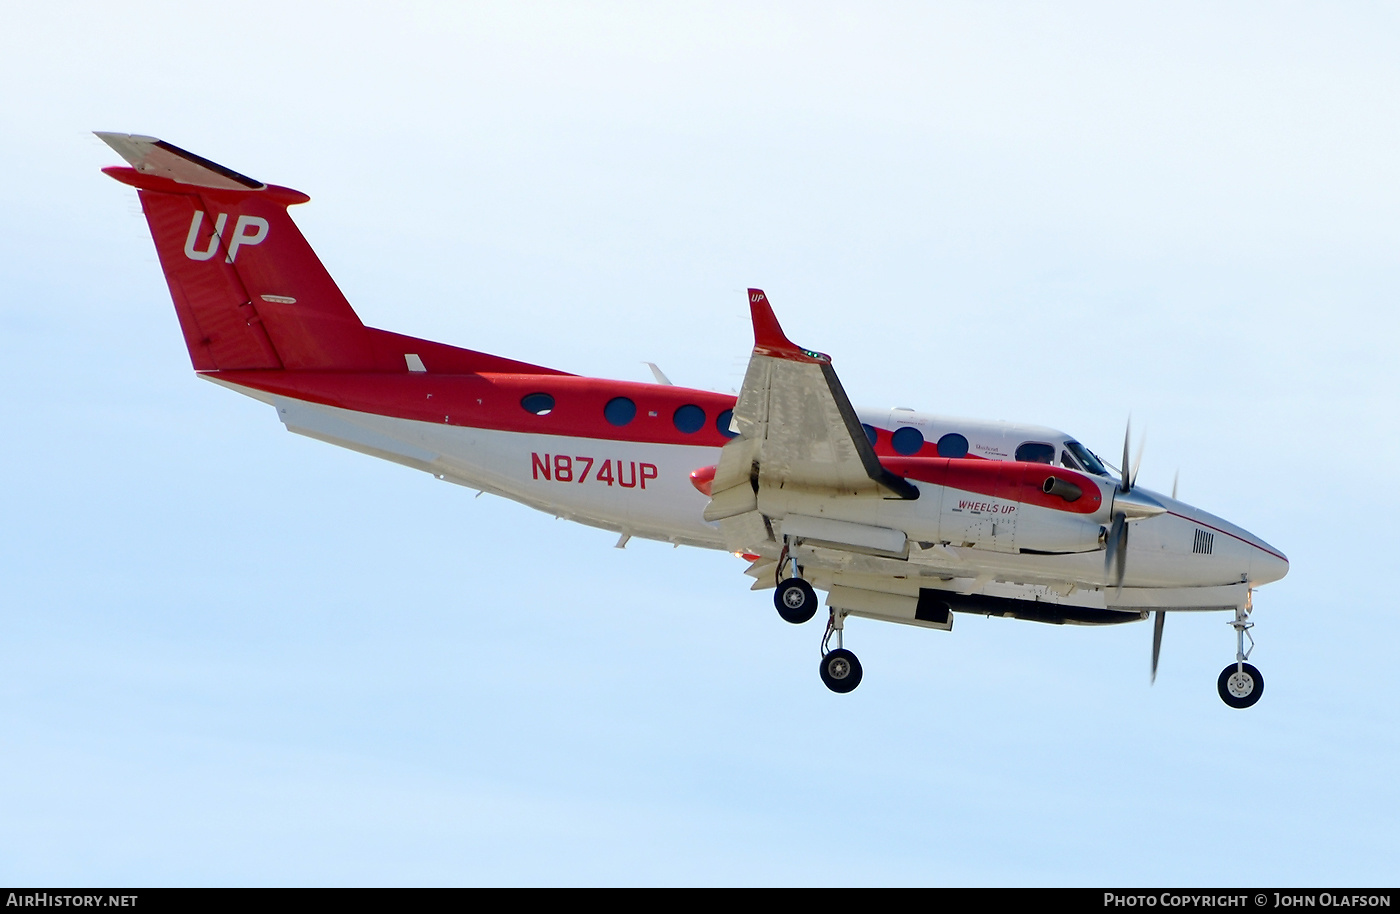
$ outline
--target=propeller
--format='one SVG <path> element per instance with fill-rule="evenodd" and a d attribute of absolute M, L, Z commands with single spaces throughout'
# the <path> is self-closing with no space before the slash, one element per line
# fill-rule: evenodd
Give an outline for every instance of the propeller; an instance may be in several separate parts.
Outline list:
<path fill-rule="evenodd" d="M 1131 463 L 1131 474 L 1129 470 L 1129 445 L 1131 429 L 1131 419 L 1125 429 L 1122 466 L 1122 479 L 1121 490 L 1126 493 L 1132 489 L 1135 483 L 1143 453 L 1145 449 L 1145 433 L 1140 440 L 1137 458 Z"/>
<path fill-rule="evenodd" d="M 1113 498 L 1111 510 L 1111 525 L 1106 535 L 1105 546 L 1105 581 L 1121 592 L 1125 573 L 1129 523 L 1164 513 L 1167 509 L 1154 498 L 1135 490 L 1136 478 L 1144 449 L 1145 437 L 1140 441 L 1137 459 L 1130 461 L 1130 424 L 1125 434 L 1121 479 Z"/>
<path fill-rule="evenodd" d="M 1125 573 L 1126 553 L 1128 534 L 1126 514 L 1120 511 L 1114 513 L 1106 544 L 1105 559 L 1105 576 L 1114 583 L 1115 588 L 1121 588 Z"/>
<path fill-rule="evenodd" d="M 1164 610 L 1155 610 L 1154 615 L 1153 644 L 1152 649 L 1151 680 L 1154 684 L 1159 661 L 1165 618 Z"/>
<path fill-rule="evenodd" d="M 1141 439 L 1136 457 L 1130 460 L 1131 421 L 1125 432 L 1121 471 L 1121 481 L 1114 496 L 1112 520 L 1105 546 L 1105 576 L 1120 593 L 1124 581 L 1130 520 L 1137 520 L 1165 512 L 1165 507 L 1149 496 L 1133 492 L 1145 446 L 1145 436 Z M 1154 617 L 1151 668 L 1151 679 L 1154 684 L 1158 669 L 1165 618 L 1164 610 L 1155 610 Z M 1176 495 L 1178 476 L 1173 479 L 1173 500 Z"/>
<path fill-rule="evenodd" d="M 1105 558 L 1105 575 L 1113 584 L 1115 588 L 1121 590 L 1125 574 L 1129 516 L 1143 516 L 1139 505 L 1140 499 L 1133 499 L 1129 497 L 1133 489 L 1144 449 L 1145 437 L 1140 443 L 1136 459 L 1130 462 L 1130 446 L 1131 424 L 1129 419 L 1125 432 L 1121 470 L 1121 481 L 1114 499 L 1112 520 L 1106 543 Z"/>
<path fill-rule="evenodd" d="M 1157 609 L 1154 613 L 1154 625 L 1151 670 L 1151 682 L 1155 684 L 1155 679 L 1158 669 L 1165 618 L 1165 612 Z M 1178 494 L 1179 468 L 1174 475 L 1171 497 L 1176 501 Z"/>

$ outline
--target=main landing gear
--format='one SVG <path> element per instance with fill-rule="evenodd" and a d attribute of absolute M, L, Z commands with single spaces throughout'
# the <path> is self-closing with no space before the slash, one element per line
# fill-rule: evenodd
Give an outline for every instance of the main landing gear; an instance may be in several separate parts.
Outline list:
<path fill-rule="evenodd" d="M 832 692 L 849 693 L 859 685 L 863 673 L 861 665 L 855 654 L 841 646 L 843 614 L 832 608 L 826 632 L 822 642 L 822 659 L 819 672 L 823 682 Z M 815 616 L 819 599 L 810 584 L 801 578 L 794 577 L 779 581 L 774 599 L 778 613 L 785 621 L 795 624 L 805 623 Z M 828 646 L 833 631 L 837 634 L 838 648 L 829 650 Z"/>
<path fill-rule="evenodd" d="M 790 557 L 788 546 L 785 541 L 775 572 L 776 591 L 774 597 L 774 604 L 781 618 L 792 624 L 802 624 L 812 619 L 818 609 L 818 598 L 812 586 L 801 577 L 802 570 L 797 564 L 796 559 Z M 792 576 L 785 579 L 782 575 L 791 563 Z"/>
<path fill-rule="evenodd" d="M 860 663 L 853 652 L 843 648 L 842 641 L 844 614 L 832 608 L 822 644 L 822 657 L 819 673 L 824 684 L 833 692 L 846 693 L 855 689 L 861 682 L 863 671 Z M 786 545 L 777 565 L 774 604 L 781 618 L 791 624 L 802 624 L 812 619 L 818 609 L 818 598 L 812 586 L 800 576 L 802 570 L 792 561 L 794 576 L 783 579 L 782 575 L 790 561 Z M 837 648 L 827 649 L 833 632 L 837 635 Z"/>
<path fill-rule="evenodd" d="M 818 609 L 818 597 L 809 583 L 797 576 L 779 582 L 774 597 L 775 606 L 782 619 L 793 624 L 802 624 L 812 619 Z"/>
<path fill-rule="evenodd" d="M 854 690 L 860 684 L 863 674 L 861 664 L 853 652 L 843 648 L 842 641 L 844 614 L 833 608 L 830 613 L 828 624 L 822 643 L 822 658 L 819 672 L 823 682 L 831 691 L 844 694 Z M 837 637 L 837 648 L 829 650 L 828 646 L 833 631 Z"/>
<path fill-rule="evenodd" d="M 1237 609 L 1235 618 L 1230 624 L 1235 629 L 1237 638 L 1237 652 L 1236 661 L 1224 669 L 1219 676 L 1217 686 L 1220 697 L 1229 707 L 1241 709 L 1253 706 L 1263 694 L 1264 681 L 1258 669 L 1246 662 L 1254 647 L 1254 641 L 1247 631 L 1254 626 L 1247 620 L 1253 606 L 1248 601 L 1244 606 Z M 1249 638 L 1249 651 L 1245 650 L 1244 641 Z"/>

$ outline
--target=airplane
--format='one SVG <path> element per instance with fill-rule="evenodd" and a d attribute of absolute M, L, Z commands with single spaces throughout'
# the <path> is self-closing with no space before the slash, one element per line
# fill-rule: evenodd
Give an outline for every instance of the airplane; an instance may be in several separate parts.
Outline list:
<path fill-rule="evenodd" d="M 951 632 L 955 612 L 1060 624 L 1099 625 L 1154 619 L 1151 671 L 1156 676 L 1167 612 L 1232 612 L 1237 656 L 1217 678 L 1218 695 L 1230 708 L 1251 708 L 1263 694 L 1264 678 L 1250 660 L 1253 589 L 1286 576 L 1285 554 L 1243 528 L 1176 499 L 1137 485 L 1126 434 L 1122 462 L 1115 472 L 1069 434 L 1039 426 L 946 418 L 906 409 L 857 409 L 849 402 L 829 356 L 789 341 L 762 289 L 748 290 L 755 343 L 738 396 L 676 386 L 653 364 L 656 384 L 593 378 L 364 326 L 294 223 L 287 208 L 311 199 L 299 191 L 258 181 L 153 137 L 98 132 L 128 164 L 102 170 L 138 192 L 196 375 L 272 406 L 287 429 L 620 535 L 727 551 L 746 559 L 753 590 L 771 588 L 780 618 L 801 625 L 817 615 L 820 589 L 828 595 L 819 676 L 832 692 L 848 693 L 861 683 L 864 668 L 844 643 L 845 621 L 852 616 Z"/>

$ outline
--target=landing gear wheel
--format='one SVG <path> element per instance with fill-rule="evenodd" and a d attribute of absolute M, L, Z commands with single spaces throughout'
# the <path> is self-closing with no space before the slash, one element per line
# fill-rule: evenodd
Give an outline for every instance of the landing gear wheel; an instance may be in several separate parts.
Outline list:
<path fill-rule="evenodd" d="M 789 623 L 800 624 L 809 621 L 816 613 L 818 606 L 818 597 L 809 583 L 800 578 L 789 578 L 779 583 L 774 598 L 775 606 L 780 616 Z"/>
<path fill-rule="evenodd" d="M 1218 681 L 1218 691 L 1222 700 L 1232 708 L 1241 709 L 1253 706 L 1263 694 L 1264 680 L 1258 669 L 1249 663 L 1236 663 L 1232 663 L 1221 672 Z"/>
<path fill-rule="evenodd" d="M 859 661 L 851 651 L 843 649 L 829 651 L 821 660 L 820 675 L 823 682 L 832 692 L 847 693 L 853 690 L 860 684 L 863 672 Z"/>

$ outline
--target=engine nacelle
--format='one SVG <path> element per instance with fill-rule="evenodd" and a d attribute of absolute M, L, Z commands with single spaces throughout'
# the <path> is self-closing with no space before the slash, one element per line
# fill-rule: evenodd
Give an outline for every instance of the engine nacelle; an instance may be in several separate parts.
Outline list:
<path fill-rule="evenodd" d="M 1061 554 L 1102 550 L 1115 485 L 1081 473 L 1037 463 L 945 458 L 885 458 L 884 467 L 919 486 L 919 499 L 878 498 L 788 487 L 765 487 L 755 494 L 755 506 L 764 515 L 778 519 L 787 535 L 882 554 L 901 553 L 906 539 L 1011 553 Z M 753 498 L 747 486 L 734 491 Z"/>
<path fill-rule="evenodd" d="M 924 517 L 937 501 L 937 529 L 909 530 L 909 536 L 957 546 L 981 548 L 1008 553 L 1074 553 L 1102 550 L 1114 485 L 1074 471 L 1038 463 L 942 458 L 894 458 L 881 461 L 888 470 L 923 484 L 920 501 Z"/>

